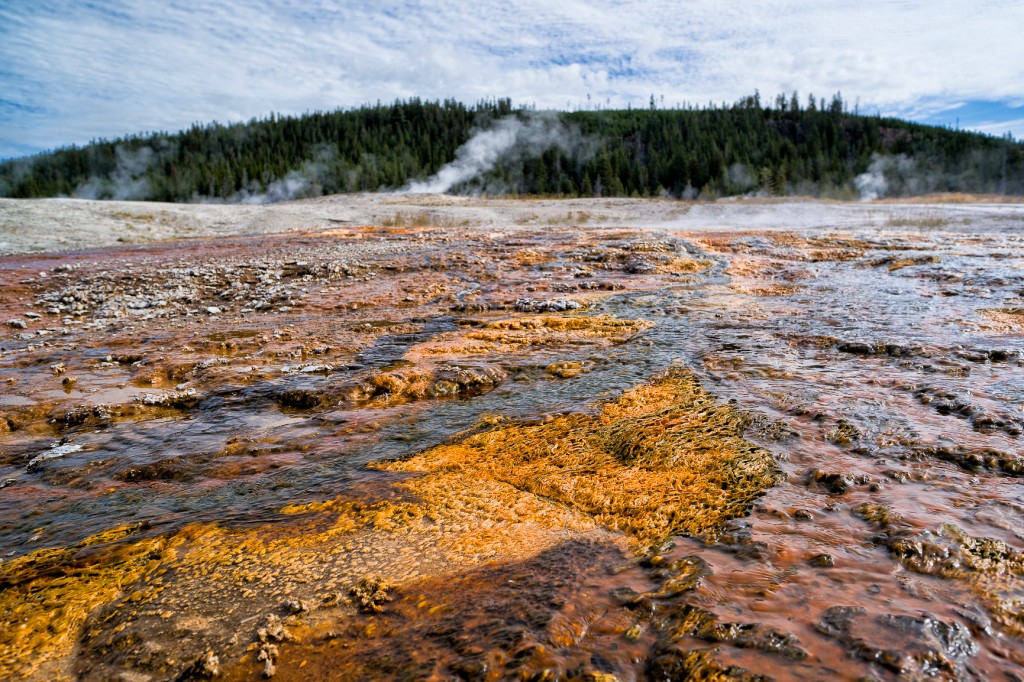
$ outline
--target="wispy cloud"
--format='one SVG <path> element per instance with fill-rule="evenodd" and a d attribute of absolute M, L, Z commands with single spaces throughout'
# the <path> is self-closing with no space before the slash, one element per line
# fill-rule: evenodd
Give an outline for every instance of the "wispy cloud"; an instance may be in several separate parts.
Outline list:
<path fill-rule="evenodd" d="M 991 135 L 998 136 L 1002 136 L 1008 133 L 1017 138 L 1024 137 L 1024 118 L 995 121 L 981 121 L 976 123 L 972 123 L 971 129 Z"/>
<path fill-rule="evenodd" d="M 1024 5 L 1016 0 L 979 0 L 967 10 L 962 2 L 911 3 L 900 0 L 866 0 L 856 4 L 805 0 L 751 0 L 741 3 L 695 0 L 519 2 L 296 0 L 203 3 L 109 0 L 104 3 L 38 0 L 0 5 L 0 157 L 127 132 L 180 129 L 195 121 L 236 121 L 275 112 L 295 113 L 411 96 L 473 100 L 500 95 L 551 109 L 589 105 L 644 106 L 652 93 L 671 104 L 732 101 L 757 89 L 768 95 L 796 90 L 825 97 L 838 90 L 867 110 L 903 116 L 946 110 L 966 101 L 1018 102 L 1024 99 L 1024 43 L 1016 36 L 1024 22 Z"/>

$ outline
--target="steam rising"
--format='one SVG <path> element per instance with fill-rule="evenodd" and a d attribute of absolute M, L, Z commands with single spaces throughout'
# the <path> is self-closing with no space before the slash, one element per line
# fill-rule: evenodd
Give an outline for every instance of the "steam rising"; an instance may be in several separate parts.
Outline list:
<path fill-rule="evenodd" d="M 273 180 L 262 191 L 259 182 L 251 181 L 248 187 L 223 200 L 224 203 L 263 204 L 320 196 L 323 192 L 325 185 L 329 186 L 338 154 L 336 145 L 319 145 L 314 151 L 312 159 L 306 160 L 299 169 L 290 170 L 284 178 Z M 198 200 L 211 201 L 207 197 Z"/>
<path fill-rule="evenodd" d="M 93 176 L 76 188 L 74 196 L 84 199 L 145 200 L 149 198 L 151 189 L 146 174 L 154 163 L 159 161 L 160 153 L 147 146 L 132 149 L 119 144 L 115 149 L 116 165 L 115 170 L 105 177 Z"/>
<path fill-rule="evenodd" d="M 922 178 L 916 177 L 914 160 L 902 154 L 895 156 L 882 156 L 874 153 L 868 171 L 859 175 L 854 180 L 855 187 L 859 193 L 861 200 L 868 201 L 880 199 L 886 196 L 891 184 L 895 181 L 902 185 L 908 185 L 909 194 L 921 194 L 925 184 Z"/>
<path fill-rule="evenodd" d="M 443 167 L 433 176 L 423 181 L 414 181 L 398 192 L 407 194 L 444 193 L 477 180 L 477 192 L 502 193 L 510 190 L 503 181 L 485 178 L 487 173 L 502 164 L 512 165 L 523 160 L 538 157 L 549 149 L 556 148 L 579 162 L 584 162 L 593 154 L 596 144 L 581 135 L 577 128 L 567 126 L 552 114 L 533 114 L 524 120 L 515 116 L 498 119 L 490 128 L 476 131 L 470 139 L 456 151 L 456 159 Z"/>
<path fill-rule="evenodd" d="M 741 163 L 733 163 L 728 170 L 728 176 L 730 183 L 742 190 L 747 190 L 757 184 L 756 178 L 748 170 L 746 165 Z"/>

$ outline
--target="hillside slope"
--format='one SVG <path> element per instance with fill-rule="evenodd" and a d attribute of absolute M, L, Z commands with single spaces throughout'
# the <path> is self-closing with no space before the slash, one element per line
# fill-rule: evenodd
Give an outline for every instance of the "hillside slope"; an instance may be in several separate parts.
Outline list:
<path fill-rule="evenodd" d="M 767 106 L 755 95 L 730 106 L 663 110 L 543 112 L 515 108 L 504 99 L 467 106 L 456 101 L 426 102 L 417 99 L 293 117 L 275 115 L 246 123 L 197 125 L 176 134 L 154 133 L 72 147 L 0 164 L 0 196 L 16 198 L 71 196 L 86 198 L 178 202 L 207 200 L 258 203 L 336 193 L 400 189 L 434 175 L 448 163 L 450 182 L 428 184 L 432 192 L 582 196 L 671 196 L 687 198 L 751 194 L 881 198 L 952 192 L 1024 195 L 1024 145 L 1013 140 L 850 113 L 838 95 L 829 102 L 780 97 Z"/>

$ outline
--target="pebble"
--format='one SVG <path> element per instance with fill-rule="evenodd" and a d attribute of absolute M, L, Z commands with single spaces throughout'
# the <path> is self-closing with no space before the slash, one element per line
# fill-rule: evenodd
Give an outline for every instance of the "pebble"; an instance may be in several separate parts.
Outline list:
<path fill-rule="evenodd" d="M 287 600 L 283 605 L 284 609 L 291 614 L 303 613 L 311 611 L 311 605 L 303 600 Z"/>
<path fill-rule="evenodd" d="M 828 554 L 823 553 L 811 557 L 808 561 L 809 565 L 820 568 L 830 568 L 834 567 L 834 560 L 832 556 Z"/>

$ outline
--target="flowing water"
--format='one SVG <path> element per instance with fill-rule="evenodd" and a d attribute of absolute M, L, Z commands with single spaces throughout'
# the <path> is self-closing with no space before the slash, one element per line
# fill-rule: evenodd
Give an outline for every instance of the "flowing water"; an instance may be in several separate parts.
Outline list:
<path fill-rule="evenodd" d="M 327 371 L 242 372 L 275 337 L 310 347 L 351 326 L 342 313 L 323 322 L 327 303 L 291 311 L 288 327 L 309 330 L 309 338 L 290 337 L 282 325 L 243 324 L 226 337 L 162 327 L 151 343 L 170 345 L 173 332 L 218 344 L 231 375 L 208 381 L 196 404 L 140 418 L 81 418 L 56 431 L 20 416 L 35 426 L 0 435 L 0 549 L 8 561 L 46 547 L 66 547 L 111 527 L 146 521 L 149 535 L 167 534 L 197 522 L 238 529 L 287 523 L 279 509 L 375 489 L 401 477 L 365 465 L 409 456 L 479 429 L 482 419 L 532 422 L 571 412 L 593 413 L 606 401 L 670 368 L 689 370 L 709 393 L 749 415 L 745 437 L 774 453 L 782 479 L 715 537 L 676 537 L 639 560 L 604 536 L 568 541 L 526 558 L 407 581 L 380 622 L 393 633 L 366 646 L 380 676 L 426 678 L 442 670 L 459 679 L 585 679 L 671 679 L 665 651 L 709 652 L 724 676 L 732 665 L 777 679 L 862 678 L 1024 680 L 1024 446 L 1024 238 L 1004 223 L 831 231 L 680 231 L 667 234 L 690 254 L 714 263 L 702 272 L 593 299 L 585 313 L 654 323 L 625 344 L 569 346 L 502 361 L 503 382 L 470 397 L 397 403 L 297 405 L 279 398 L 289 391 L 315 395 L 406 364 L 410 348 L 457 329 L 470 313 L 441 311 L 379 322 L 369 342 L 333 348 Z M 178 389 L 177 377 L 163 387 L 139 383 L 138 359 L 115 357 L 147 342 L 125 334 L 58 347 L 8 335 L 0 362 L 0 379 L 11 380 L 0 404 L 16 416 L 35 404 L 105 406 Z M 328 676 L 349 636 L 321 622 L 278 665 L 281 679 Z M 621 595 L 655 593 L 680 563 L 701 565 L 695 588 L 638 602 Z M 585 363 L 587 372 L 566 380 L 552 379 L 544 367 L 567 358 Z M 455 594 L 445 610 L 425 616 L 426 596 L 440 591 Z M 710 625 L 664 634 L 683 614 L 700 614 Z M 77 380 L 70 389 L 44 377 L 60 361 Z M 10 262 L 11 282 L 40 263 Z M 557 260 L 533 268 L 540 274 L 574 258 L 568 249 Z M 79 668 L 84 677 L 102 677 L 101 668 Z M 321 362 L 304 353 L 293 365 Z M 536 244 L 559 240 L 539 232 Z"/>

